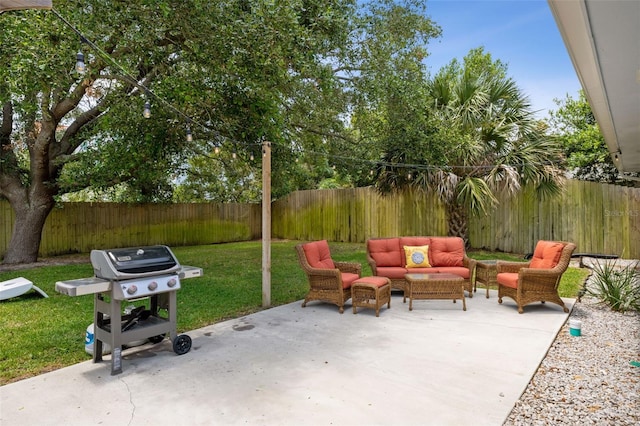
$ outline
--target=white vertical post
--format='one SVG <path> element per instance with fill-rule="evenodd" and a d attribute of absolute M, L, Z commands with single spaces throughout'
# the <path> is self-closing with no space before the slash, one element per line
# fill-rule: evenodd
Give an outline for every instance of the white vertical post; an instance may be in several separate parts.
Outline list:
<path fill-rule="evenodd" d="M 263 156 L 262 161 L 262 306 L 266 308 L 271 306 L 271 143 L 265 140 L 262 145 L 262 152 Z"/>

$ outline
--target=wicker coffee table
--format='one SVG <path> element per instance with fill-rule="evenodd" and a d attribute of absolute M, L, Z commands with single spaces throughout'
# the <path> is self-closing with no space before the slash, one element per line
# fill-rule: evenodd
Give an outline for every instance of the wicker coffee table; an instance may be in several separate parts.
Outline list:
<path fill-rule="evenodd" d="M 435 273 L 433 274 L 406 274 L 405 277 L 407 283 L 409 298 L 409 310 L 412 311 L 412 303 L 414 299 L 451 299 L 455 303 L 457 299 L 462 299 L 463 311 L 466 311 L 466 303 L 464 293 L 464 279 L 458 275 L 445 273 Z"/>
<path fill-rule="evenodd" d="M 477 291 L 477 284 L 479 283 L 485 286 L 486 290 L 486 298 L 489 298 L 489 289 L 491 285 L 497 285 L 497 279 L 496 260 L 478 260 L 476 264 L 476 277 L 474 283 L 474 291 Z"/>

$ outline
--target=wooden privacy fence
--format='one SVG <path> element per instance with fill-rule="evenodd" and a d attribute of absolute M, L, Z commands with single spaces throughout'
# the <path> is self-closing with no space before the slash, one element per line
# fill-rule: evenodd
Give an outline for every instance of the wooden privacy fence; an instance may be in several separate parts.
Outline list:
<path fill-rule="evenodd" d="M 84 253 L 96 248 L 105 248 L 162 244 L 173 246 L 195 245 L 248 240 L 259 238 L 261 234 L 261 210 L 259 204 L 218 203 L 156 204 L 80 203 L 62 203 L 60 207 L 54 209 L 47 219 L 42 236 L 40 251 L 41 256 L 78 252 Z M 0 201 L 0 256 L 5 254 L 11 235 L 14 215 L 7 201 Z"/>
<path fill-rule="evenodd" d="M 577 252 L 612 254 L 627 258 L 640 259 L 640 189 L 568 179 L 561 196 L 545 201 L 537 200 L 532 190 L 528 189 L 512 198 L 501 197 L 497 208 L 487 216 L 470 218 L 470 247 L 519 253 L 530 253 L 539 239 L 572 241 L 577 244 Z M 417 193 L 381 196 L 371 188 L 315 191 L 299 191 L 273 203 L 273 237 L 300 240 L 326 239 L 332 241 L 366 242 L 366 238 L 407 235 L 447 235 L 448 229 L 444 207 L 434 196 Z"/>
<path fill-rule="evenodd" d="M 472 247 L 519 253 L 530 253 L 538 239 L 571 241 L 577 244 L 577 252 L 612 254 L 627 258 L 640 259 L 640 189 L 589 182 L 569 180 L 566 184 L 562 195 L 550 200 L 538 201 L 529 189 L 513 198 L 502 198 L 498 207 L 487 216 L 469 219 L 470 243 Z M 64 203 L 50 214 L 43 231 L 40 256 L 77 252 L 87 252 L 94 248 L 163 244 L 174 246 L 206 244 L 257 239 L 261 237 L 261 206 L 257 204 L 220 204 L 216 203 L 172 204 Z M 364 243 L 368 238 L 407 235 L 447 235 L 448 227 L 443 204 L 433 195 L 413 192 L 384 197 L 371 188 L 299 191 L 272 203 L 272 238 L 303 240 L 326 240 Z M 4 255 L 11 235 L 14 217 L 8 202 L 0 200 L 0 256 Z"/>
<path fill-rule="evenodd" d="M 272 236 L 280 238 L 302 240 L 311 240 L 326 239 L 330 241 L 355 242 L 365 242 L 368 238 L 404 235 L 446 235 L 448 229 L 444 210 L 441 203 L 433 196 L 418 192 L 403 193 L 390 196 L 382 196 L 371 188 L 298 191 L 272 204 Z"/>
<path fill-rule="evenodd" d="M 632 188 L 586 181 L 568 180 L 561 196 L 540 202 L 536 198 L 532 190 L 527 190 L 512 199 L 502 198 L 497 209 L 487 217 L 473 218 L 470 222 L 470 240 L 472 247 L 520 253 L 531 253 L 538 239 L 571 241 L 577 245 L 576 253 L 592 253 L 613 254 L 625 258 L 640 259 L 640 188 Z"/>

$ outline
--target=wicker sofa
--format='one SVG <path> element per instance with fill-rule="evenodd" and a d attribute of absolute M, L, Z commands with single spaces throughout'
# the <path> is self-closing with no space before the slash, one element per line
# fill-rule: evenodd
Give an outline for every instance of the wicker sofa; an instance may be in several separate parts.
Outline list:
<path fill-rule="evenodd" d="M 465 279 L 464 288 L 472 298 L 473 279 L 476 263 L 474 259 L 469 258 L 466 254 L 464 241 L 458 237 L 420 236 L 409 236 L 407 237 L 379 238 L 369 239 L 367 243 L 367 260 L 371 268 L 373 275 L 386 277 L 390 279 L 392 288 L 404 291 L 406 282 L 404 276 L 408 273 L 450 273 L 458 275 Z M 408 256 L 408 250 L 428 246 L 424 252 L 427 254 L 425 263 L 427 267 L 414 264 Z"/>

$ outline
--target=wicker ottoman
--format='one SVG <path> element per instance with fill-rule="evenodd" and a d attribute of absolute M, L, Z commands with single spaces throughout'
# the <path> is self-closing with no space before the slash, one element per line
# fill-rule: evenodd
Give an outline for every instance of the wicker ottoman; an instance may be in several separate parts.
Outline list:
<path fill-rule="evenodd" d="M 389 279 L 385 277 L 371 276 L 373 277 L 363 277 L 353 282 L 351 286 L 351 293 L 353 313 L 356 314 L 356 308 L 359 307 L 375 309 L 378 318 L 380 307 L 386 303 L 388 308 L 390 308 L 391 285 Z"/>

